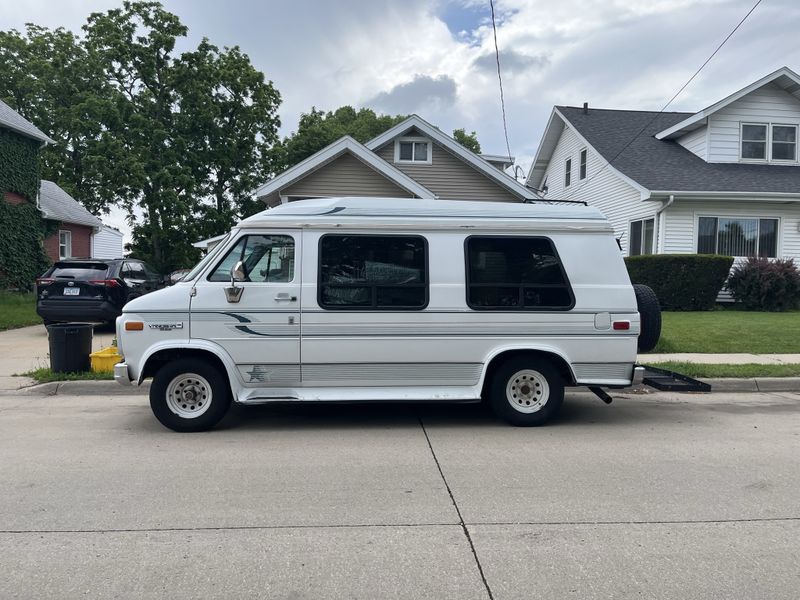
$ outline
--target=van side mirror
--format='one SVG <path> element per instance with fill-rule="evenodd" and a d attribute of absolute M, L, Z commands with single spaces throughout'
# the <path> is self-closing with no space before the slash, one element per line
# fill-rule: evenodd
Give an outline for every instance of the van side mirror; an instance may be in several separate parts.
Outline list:
<path fill-rule="evenodd" d="M 244 264 L 242 261 L 238 261 L 231 269 L 231 282 L 232 286 L 236 281 L 245 281 L 246 277 L 244 269 Z"/>

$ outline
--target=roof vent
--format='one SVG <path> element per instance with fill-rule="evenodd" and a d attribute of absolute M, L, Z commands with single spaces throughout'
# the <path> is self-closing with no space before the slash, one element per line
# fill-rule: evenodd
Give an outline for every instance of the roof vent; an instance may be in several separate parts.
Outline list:
<path fill-rule="evenodd" d="M 583 105 L 583 114 L 587 114 L 589 113 L 589 109 L 588 102 L 584 102 Z"/>

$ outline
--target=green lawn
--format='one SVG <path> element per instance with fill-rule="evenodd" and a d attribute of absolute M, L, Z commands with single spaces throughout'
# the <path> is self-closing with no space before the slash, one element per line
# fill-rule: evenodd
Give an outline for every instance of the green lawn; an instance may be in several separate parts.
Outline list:
<path fill-rule="evenodd" d="M 38 324 L 42 322 L 40 317 L 35 313 L 36 303 L 36 297 L 34 293 L 20 293 L 4 292 L 0 291 L 0 331 L 32 325 Z"/>
<path fill-rule="evenodd" d="M 663 321 L 660 341 L 653 352 L 658 353 L 677 353 L 684 352 L 707 353 L 754 353 L 758 354 L 781 353 L 800 353 L 800 312 L 769 313 L 732 310 L 715 310 L 704 312 L 663 312 L 662 317 Z"/>
<path fill-rule="evenodd" d="M 741 378 L 764 377 L 800 377 L 800 364 L 757 364 L 751 363 L 738 365 L 724 364 L 705 364 L 671 361 L 669 362 L 653 363 L 652 366 L 676 372 L 696 378 Z"/>

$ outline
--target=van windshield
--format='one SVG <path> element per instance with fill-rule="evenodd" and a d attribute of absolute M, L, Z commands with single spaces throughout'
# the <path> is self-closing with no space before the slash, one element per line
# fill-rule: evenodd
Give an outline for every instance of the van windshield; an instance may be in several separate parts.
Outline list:
<path fill-rule="evenodd" d="M 227 241 L 231 235 L 230 231 L 212 250 L 208 252 L 204 258 L 188 273 L 179 281 L 183 282 L 190 281 L 196 278 L 197 276 L 205 267 L 221 250 L 225 245 Z"/>

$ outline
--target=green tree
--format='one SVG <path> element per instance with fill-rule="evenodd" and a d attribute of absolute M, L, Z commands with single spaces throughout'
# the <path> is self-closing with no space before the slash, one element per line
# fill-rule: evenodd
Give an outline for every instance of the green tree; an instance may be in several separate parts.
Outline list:
<path fill-rule="evenodd" d="M 481 147 L 475 131 L 473 131 L 469 134 L 467 134 L 464 128 L 460 128 L 453 131 L 453 138 L 463 146 L 477 154 L 481 154 Z"/>
<path fill-rule="evenodd" d="M 307 158 L 343 136 L 348 135 L 363 143 L 381 134 L 406 118 L 402 115 L 393 116 L 376 114 L 373 110 L 366 108 L 357 110 L 350 106 L 344 106 L 333 111 L 325 112 L 312 107 L 311 112 L 301 114 L 297 130 L 283 140 L 280 161 L 282 169 L 288 168 Z"/>
<path fill-rule="evenodd" d="M 363 144 L 406 119 L 406 115 L 378 115 L 372 109 L 364 108 L 357 110 L 350 106 L 344 106 L 333 111 L 325 112 L 312 107 L 310 112 L 301 114 L 296 132 L 285 138 L 281 144 L 280 155 L 276 160 L 277 170 L 285 170 L 307 158 L 347 134 Z M 472 151 L 480 153 L 480 146 L 475 131 L 468 135 L 463 128 L 454 131 L 454 139 Z"/>
<path fill-rule="evenodd" d="M 41 177 L 57 182 L 94 212 L 104 209 L 115 202 L 118 195 L 116 165 L 122 147 L 105 124 L 119 119 L 115 112 L 114 91 L 108 84 L 100 67 L 74 34 L 61 28 L 51 30 L 29 23 L 24 33 L 14 30 L 0 32 L 0 97 L 54 140 L 54 144 L 45 146 L 40 153 Z"/>
<path fill-rule="evenodd" d="M 175 56 L 175 43 L 188 32 L 176 15 L 168 12 L 157 1 L 125 2 L 122 8 L 91 15 L 85 28 L 87 52 L 99 63 L 115 93 L 116 109 L 121 118 L 108 124 L 115 138 L 122 142 L 126 154 L 120 158 L 125 184 L 119 200 L 130 210 L 137 205 L 145 215 L 144 223 L 135 226 L 133 248 L 137 256 L 147 259 L 163 271 L 194 262 L 197 255 L 190 242 L 229 227 L 255 183 L 267 179 L 273 166 L 271 149 L 277 140 L 279 94 L 237 47 L 220 50 L 204 39 L 196 50 Z"/>

